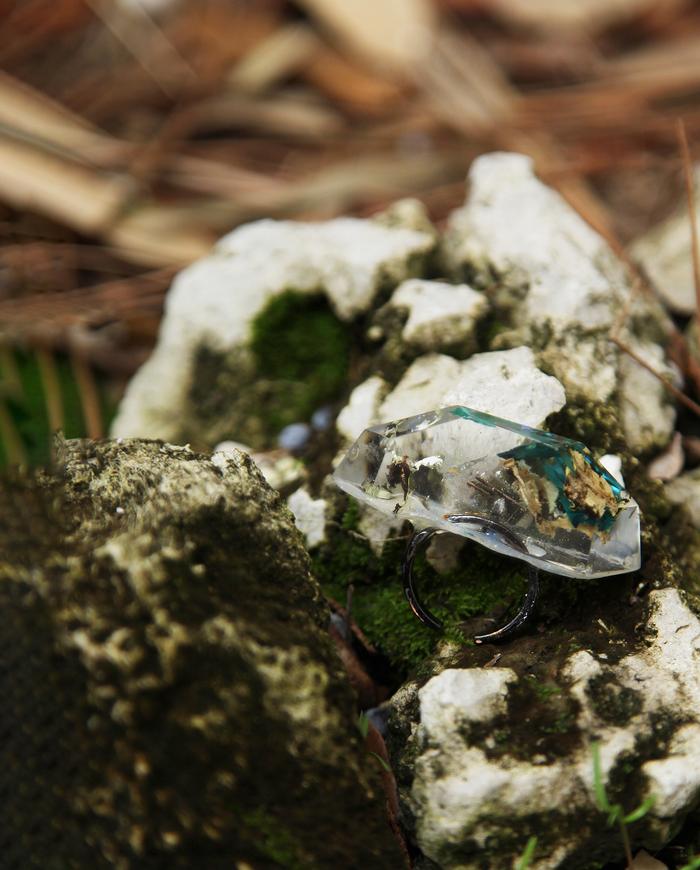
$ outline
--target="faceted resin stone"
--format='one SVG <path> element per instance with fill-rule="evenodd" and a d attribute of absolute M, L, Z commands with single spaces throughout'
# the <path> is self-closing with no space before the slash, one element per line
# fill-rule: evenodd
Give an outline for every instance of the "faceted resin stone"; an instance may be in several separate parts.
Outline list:
<path fill-rule="evenodd" d="M 582 443 L 461 406 L 453 406 L 369 428 L 355 442 L 334 473 L 335 483 L 349 494 L 383 512 L 411 520 L 417 528 L 435 527 L 476 540 L 494 550 L 523 559 L 546 571 L 572 577 L 596 577 L 636 570 L 640 564 L 639 507 L 617 480 L 599 465 Z M 528 552 L 518 551 L 493 530 L 478 522 L 455 522 L 451 516 L 471 515 L 503 525 L 518 537 Z"/>

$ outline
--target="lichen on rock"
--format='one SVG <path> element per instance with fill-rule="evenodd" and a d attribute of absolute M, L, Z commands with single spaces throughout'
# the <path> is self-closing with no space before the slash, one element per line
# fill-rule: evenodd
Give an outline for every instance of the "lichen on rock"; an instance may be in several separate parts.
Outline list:
<path fill-rule="evenodd" d="M 217 453 L 210 460 L 187 449 L 154 442 L 61 442 L 54 471 L 4 483 L 0 529 L 0 641 L 2 645 L 3 743 L 8 761 L 0 777 L 4 822 L 0 836 L 5 864 L 24 867 L 269 866 L 295 868 L 343 866 L 348 859 L 369 867 L 400 866 L 400 852 L 385 821 L 379 780 L 363 752 L 357 732 L 353 697 L 327 634 L 328 614 L 289 511 L 243 452 Z"/>

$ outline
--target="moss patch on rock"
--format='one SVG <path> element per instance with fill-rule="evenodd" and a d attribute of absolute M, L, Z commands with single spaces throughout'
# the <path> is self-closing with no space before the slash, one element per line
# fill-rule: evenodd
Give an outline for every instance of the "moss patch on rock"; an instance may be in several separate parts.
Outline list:
<path fill-rule="evenodd" d="M 317 408 L 332 401 L 345 391 L 350 355 L 352 328 L 336 318 L 324 297 L 288 291 L 274 298 L 258 315 L 252 324 L 250 345 L 220 352 L 203 345 L 196 352 L 188 398 L 188 409 L 183 419 L 183 438 L 196 446 L 212 448 L 220 440 L 232 439 L 259 448 L 273 446 L 280 430 L 290 423 L 306 422 Z"/>
<path fill-rule="evenodd" d="M 420 556 L 414 566 L 415 583 L 427 607 L 445 623 L 445 631 L 437 632 L 423 625 L 412 613 L 402 592 L 401 569 L 408 533 L 386 543 L 380 556 L 374 555 L 368 542 L 358 530 L 359 510 L 356 502 L 340 497 L 339 517 L 327 543 L 317 550 L 313 558 L 313 570 L 327 595 L 344 601 L 348 584 L 353 584 L 352 611 L 355 619 L 371 641 L 387 656 L 402 677 L 419 667 L 441 639 L 452 640 L 461 645 L 471 645 L 471 634 L 490 627 L 489 615 L 501 620 L 510 606 L 519 604 L 525 588 L 526 568 L 519 562 L 502 557 L 466 540 L 458 569 L 440 575 Z"/>

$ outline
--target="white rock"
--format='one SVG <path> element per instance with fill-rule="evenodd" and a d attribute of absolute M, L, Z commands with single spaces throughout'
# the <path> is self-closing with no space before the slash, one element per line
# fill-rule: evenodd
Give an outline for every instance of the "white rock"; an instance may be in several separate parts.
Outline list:
<path fill-rule="evenodd" d="M 306 465 L 298 459 L 282 449 L 253 453 L 251 457 L 258 467 L 269 485 L 280 492 L 288 491 L 306 480 L 307 475 Z M 216 456 L 227 454 L 214 454 Z"/>
<path fill-rule="evenodd" d="M 454 285 L 443 282 L 417 279 L 411 279 L 402 283 L 394 292 L 388 304 L 392 308 L 408 308 L 409 315 L 402 331 L 402 340 L 422 351 L 438 351 L 458 343 L 474 344 L 476 327 L 479 321 L 486 313 L 489 307 L 486 297 L 465 284 Z"/>
<path fill-rule="evenodd" d="M 375 422 L 388 422 L 440 407 L 445 404 L 443 400 L 461 371 L 461 363 L 449 356 L 437 354 L 430 354 L 417 358 L 403 376 L 397 385 L 380 405 Z"/>
<path fill-rule="evenodd" d="M 348 320 L 369 308 L 381 284 L 402 282 L 415 272 L 416 264 L 435 245 L 432 235 L 399 227 L 388 227 L 371 220 L 343 218 L 318 224 L 265 220 L 240 227 L 222 239 L 211 255 L 179 273 L 167 295 L 165 313 L 156 350 L 130 383 L 111 429 L 114 436 L 136 436 L 177 440 L 187 401 L 196 350 L 202 346 L 214 351 L 227 352 L 247 345 L 252 321 L 272 298 L 288 289 L 307 294 L 325 293 L 338 317 Z"/>
<path fill-rule="evenodd" d="M 672 437 L 675 425 L 676 413 L 670 394 L 658 378 L 627 354 L 622 354 L 619 363 L 619 394 L 620 418 L 629 448 L 635 452 L 647 452 L 663 448 Z M 666 362 L 664 352 L 660 346 L 647 342 L 630 342 L 635 353 L 656 371 L 678 386 L 678 372 Z"/>
<path fill-rule="evenodd" d="M 598 461 L 601 466 L 606 470 L 624 487 L 625 485 L 622 473 L 622 460 L 620 456 L 613 454 L 604 454 Z"/>
<path fill-rule="evenodd" d="M 451 215 L 443 244 L 446 265 L 456 274 L 470 273 L 474 286 L 488 290 L 494 306 L 510 319 L 514 329 L 499 336 L 500 347 L 518 343 L 532 344 L 541 350 L 543 360 L 562 383 L 570 400 L 612 401 L 619 392 L 626 400 L 622 423 L 633 450 L 663 445 L 673 433 L 669 423 L 674 411 L 647 371 L 633 371 L 630 363 L 609 338 L 618 315 L 632 295 L 628 323 L 653 320 L 665 329 L 664 314 L 642 295 L 634 296 L 624 268 L 605 240 L 588 225 L 560 195 L 542 183 L 534 174 L 532 160 L 520 154 L 486 154 L 472 163 L 466 204 Z M 659 362 L 659 370 L 667 372 L 660 347 L 646 343 L 642 354 Z M 642 380 L 645 390 L 636 392 Z"/>
<path fill-rule="evenodd" d="M 287 503 L 294 516 L 296 525 L 304 535 L 306 539 L 307 547 L 311 549 L 324 542 L 325 538 L 326 501 L 322 499 L 314 499 L 305 488 L 300 488 L 289 496 Z"/>
<path fill-rule="evenodd" d="M 213 454 L 220 453 L 224 453 L 236 451 L 244 452 L 249 454 L 253 452 L 250 447 L 242 443 L 230 440 L 226 440 L 221 442 L 214 447 L 212 451 Z"/>
<path fill-rule="evenodd" d="M 349 442 L 353 441 L 367 428 L 377 422 L 377 415 L 379 407 L 383 398 L 389 390 L 389 386 L 380 376 L 372 376 L 354 389 L 351 394 L 348 403 L 341 411 L 336 420 L 336 427 L 342 438 Z"/>
<path fill-rule="evenodd" d="M 542 373 L 536 366 L 533 352 L 528 348 L 522 347 L 509 350 L 477 354 L 462 362 L 444 355 L 432 354 L 418 358 L 407 371 L 397 386 L 383 402 L 378 412 L 379 422 L 387 422 L 449 405 L 460 404 L 523 424 L 536 427 L 541 426 L 549 415 L 563 407 L 566 400 L 564 389 L 556 378 Z"/>
<path fill-rule="evenodd" d="M 423 852 L 445 870 L 478 870 L 487 856 L 476 852 L 470 859 L 467 844 L 476 843 L 488 849 L 490 866 L 509 866 L 516 855 L 498 852 L 498 831 L 520 830 L 525 840 L 532 832 L 528 820 L 557 809 L 560 837 L 538 848 L 532 870 L 552 870 L 567 866 L 567 859 L 601 844 L 596 830 L 578 821 L 589 817 L 595 806 L 590 743 L 599 740 L 603 780 L 624 761 L 633 764 L 645 740 L 655 743 L 659 717 L 678 722 L 667 746 L 660 745 L 652 760 L 639 757 L 638 768 L 646 775 L 645 793 L 656 795 L 656 801 L 644 823 L 661 840 L 669 836 L 700 796 L 700 766 L 695 764 L 700 748 L 700 622 L 675 588 L 650 592 L 647 642 L 612 666 L 583 650 L 571 655 L 560 672 L 560 686 L 578 701 L 577 738 L 568 755 L 543 763 L 538 757 L 538 736 L 534 732 L 531 758 L 523 760 L 523 746 L 515 756 L 506 751 L 489 755 L 482 743 L 484 733 L 508 710 L 509 691 L 518 684 L 514 672 L 508 668 L 448 670 L 430 679 L 419 691 L 420 711 L 407 746 L 407 758 L 415 757 L 413 782 L 404 798 L 415 821 L 416 840 Z M 610 691 L 628 692 L 639 707 L 623 725 L 601 717 L 588 683 L 602 679 Z M 474 743 L 470 738 L 470 724 L 480 723 Z M 401 716 L 410 715 L 410 705 L 404 704 Z"/>
<path fill-rule="evenodd" d="M 462 722 L 483 722 L 506 711 L 507 685 L 517 679 L 513 671 L 506 668 L 492 668 L 490 669 L 447 669 L 430 680 L 418 693 L 421 704 L 421 723 L 426 730 L 434 735 L 447 729 L 451 731 Z"/>
<path fill-rule="evenodd" d="M 358 522 L 358 530 L 367 540 L 375 555 L 380 556 L 387 541 L 397 535 L 403 524 L 403 520 L 395 519 L 390 516 L 368 508 L 364 505 L 360 505 L 360 516 Z"/>
<path fill-rule="evenodd" d="M 676 214 L 653 229 L 634 244 L 631 249 L 632 255 L 643 267 L 661 297 L 672 310 L 681 314 L 690 315 L 696 312 L 696 296 L 693 275 L 690 222 L 686 198 L 684 194 Z M 695 177 L 696 191 L 700 186 L 700 168 L 696 168 Z M 697 232 L 700 233 L 700 210 L 696 215 Z"/>
<path fill-rule="evenodd" d="M 527 288 L 524 304 L 516 314 L 523 323 L 548 324 L 557 334 L 576 326 L 579 330 L 598 331 L 612 326 L 616 302 L 628 292 L 623 270 L 607 244 L 568 204 L 558 193 L 545 185 L 535 176 L 532 160 L 524 155 L 505 153 L 484 155 L 473 162 L 469 175 L 469 193 L 465 205 L 450 216 L 444 247 L 451 265 L 495 273 L 512 288 Z"/>
<path fill-rule="evenodd" d="M 665 491 L 670 501 L 674 504 L 684 504 L 693 524 L 696 528 L 700 529 L 700 467 L 681 475 L 665 485 Z"/>
<path fill-rule="evenodd" d="M 278 288 L 290 287 L 306 292 L 322 288 L 340 319 L 349 320 L 369 309 L 382 282 L 399 283 L 411 273 L 411 259 L 427 254 L 434 244 L 433 238 L 426 233 L 401 227 L 388 227 L 377 221 L 348 218 L 338 218 L 327 222 L 316 223 L 264 220 L 244 225 L 221 239 L 216 246 L 216 252 L 254 263 L 262 259 L 275 262 L 275 283 Z"/>
<path fill-rule="evenodd" d="M 543 361 L 560 379 L 570 398 L 582 398 L 594 402 L 607 401 L 613 397 L 618 386 L 618 365 L 620 356 L 617 349 L 609 340 L 607 334 L 582 335 L 574 331 L 563 333 L 543 349 L 540 355 Z"/>

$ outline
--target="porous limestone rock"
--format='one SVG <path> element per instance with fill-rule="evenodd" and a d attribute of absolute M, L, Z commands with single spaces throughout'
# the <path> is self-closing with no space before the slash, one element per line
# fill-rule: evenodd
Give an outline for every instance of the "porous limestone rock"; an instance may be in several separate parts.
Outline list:
<path fill-rule="evenodd" d="M 548 661 L 542 663 L 534 649 L 503 648 L 497 667 L 446 668 L 419 688 L 417 683 L 406 684 L 393 702 L 389 725 L 405 810 L 419 848 L 443 870 L 493 870 L 513 866 L 530 836 L 539 837 L 531 870 L 577 870 L 621 859 L 623 846 L 617 831 L 606 827 L 604 814 L 595 805 L 591 743 L 599 742 L 603 782 L 611 801 L 621 800 L 628 812 L 654 794 L 655 802 L 648 814 L 629 828 L 633 843 L 655 850 L 669 839 L 700 798 L 700 768 L 694 761 L 700 748 L 700 622 L 675 588 L 652 591 L 639 616 L 637 634 L 625 639 L 607 629 L 593 648 L 571 652 L 551 646 Z"/>
<path fill-rule="evenodd" d="M 561 409 L 567 400 L 564 389 L 556 378 L 545 374 L 536 365 L 533 352 L 527 346 L 508 350 L 477 354 L 462 362 L 445 355 L 432 354 L 420 357 L 407 371 L 399 383 L 380 405 L 377 422 L 387 422 L 442 407 L 459 404 L 523 424 L 536 427 L 542 426 L 549 415 Z"/>
<path fill-rule="evenodd" d="M 287 503 L 294 517 L 297 528 L 301 531 L 305 538 L 307 547 L 312 549 L 325 541 L 325 525 L 326 503 L 325 498 L 314 499 L 305 487 L 296 490 L 287 498 Z"/>
<path fill-rule="evenodd" d="M 634 343 L 635 337 L 658 340 L 667 326 L 662 310 L 641 293 L 634 295 L 625 270 L 604 239 L 589 226 L 559 194 L 542 183 L 534 173 L 532 161 L 523 155 L 501 153 L 482 156 L 471 165 L 466 203 L 451 215 L 442 245 L 445 264 L 452 274 L 486 293 L 507 328 L 495 339 L 498 347 L 525 343 L 539 351 L 546 366 L 562 381 L 570 401 L 604 403 L 626 395 L 633 401 L 638 378 L 629 374 L 631 360 L 622 365 L 622 353 L 609 337 L 621 311 L 627 310 L 622 338 Z M 623 425 L 630 448 L 637 451 L 663 447 L 672 435 L 674 415 L 669 398 L 658 383 L 650 389 L 646 401 L 623 415 Z M 661 374 L 667 374 L 660 346 L 645 354 L 661 360 Z"/>
<path fill-rule="evenodd" d="M 336 420 L 336 427 L 338 432 L 344 440 L 350 442 L 356 439 L 362 431 L 377 422 L 377 413 L 380 405 L 389 390 L 389 386 L 383 378 L 374 375 L 360 384 L 351 392 L 348 403 L 341 411 Z"/>
<path fill-rule="evenodd" d="M 364 753 L 355 724 L 355 701 L 327 633 L 328 614 L 291 515 L 246 454 L 235 451 L 206 458 L 185 447 L 136 441 L 94 443 L 62 442 L 54 471 L 0 483 L 0 690 L 3 700 L 1 732 L 5 760 L 0 775 L 3 815 L 0 838 L 4 866 L 25 868 L 112 867 L 401 867 L 402 858 L 385 818 L 383 793 L 376 769 Z"/>
<path fill-rule="evenodd" d="M 131 381 L 112 427 L 112 435 L 160 438 L 177 441 L 187 437 L 189 408 L 188 394 L 197 373 L 196 356 L 201 350 L 227 356 L 237 353 L 241 378 L 253 363 L 246 353 L 252 322 L 272 299 L 288 290 L 308 295 L 325 294 L 338 318 L 348 321 L 368 309 L 381 289 L 391 287 L 421 272 L 422 264 L 436 242 L 430 233 L 369 220 L 341 218 L 319 224 L 263 220 L 240 227 L 220 240 L 210 255 L 179 273 L 167 295 L 165 314 L 155 352 Z M 195 386 L 205 392 L 210 385 L 202 383 Z M 197 429 L 193 420 L 188 429 Z"/>
<path fill-rule="evenodd" d="M 662 448 L 669 442 L 669 433 L 673 433 L 676 417 L 676 411 L 662 382 L 650 371 L 627 354 L 620 356 L 618 368 L 620 421 L 629 446 L 633 451 L 649 453 Z M 663 349 L 656 343 L 635 341 L 632 348 L 641 359 L 677 387 L 682 386 L 682 380 L 677 369 L 666 361 Z"/>
<path fill-rule="evenodd" d="M 676 213 L 636 241 L 631 249 L 632 255 L 643 267 L 661 297 L 672 311 L 685 315 L 690 315 L 696 312 L 697 302 L 693 274 L 691 236 L 691 229 L 686 196 L 684 195 Z M 695 169 L 695 182 L 696 190 L 700 185 L 700 168 Z M 700 233 L 700 211 L 695 217 L 698 232 Z"/>
<path fill-rule="evenodd" d="M 390 310 L 405 310 L 409 313 L 400 335 L 402 342 L 419 351 L 426 352 L 446 350 L 454 346 L 460 346 L 464 352 L 474 351 L 476 344 L 476 327 L 488 310 L 488 302 L 485 296 L 465 284 L 452 285 L 442 281 L 433 281 L 418 279 L 410 279 L 397 287 L 386 306 Z"/>
<path fill-rule="evenodd" d="M 695 527 L 700 529 L 700 468 L 696 468 L 677 477 L 665 485 L 665 492 L 672 504 L 685 506 L 690 519 Z"/>

